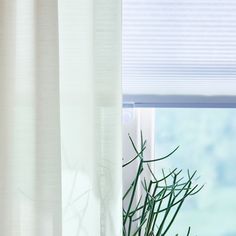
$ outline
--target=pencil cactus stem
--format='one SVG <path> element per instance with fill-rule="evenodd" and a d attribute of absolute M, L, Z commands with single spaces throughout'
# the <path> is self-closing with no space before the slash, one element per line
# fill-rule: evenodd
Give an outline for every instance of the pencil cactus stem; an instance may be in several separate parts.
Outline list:
<path fill-rule="evenodd" d="M 153 158 L 153 160 L 145 160 L 144 155 L 147 141 L 143 138 L 143 134 L 141 130 L 140 135 L 140 147 L 138 148 L 129 134 L 129 139 L 136 155 L 122 166 L 125 167 L 138 162 L 138 167 L 134 177 L 126 191 L 124 191 L 123 199 L 126 203 L 123 207 L 123 236 L 165 236 L 173 227 L 173 223 L 187 198 L 198 193 L 204 187 L 195 183 L 196 170 L 192 174 L 188 169 L 186 178 L 182 178 L 183 171 L 175 168 L 167 173 L 162 168 L 161 172 L 163 177 L 159 178 L 157 175 L 157 170 L 153 170 L 149 164 L 151 162 L 161 161 L 173 155 L 178 150 L 179 146 L 167 155 L 160 158 Z M 151 177 L 148 179 L 145 175 L 145 173 L 149 173 Z M 190 236 L 190 227 L 189 227 L 186 236 Z M 143 185 L 140 197 L 140 189 L 139 184 Z M 142 170 L 147 169 L 147 172 Z M 180 235 L 176 233 L 175 235 Z"/>

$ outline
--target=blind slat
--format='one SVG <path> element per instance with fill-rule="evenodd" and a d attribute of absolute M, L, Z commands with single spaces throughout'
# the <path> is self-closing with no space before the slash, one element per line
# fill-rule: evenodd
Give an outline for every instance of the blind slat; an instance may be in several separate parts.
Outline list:
<path fill-rule="evenodd" d="M 127 0 L 123 0 L 123 92 L 126 97 L 133 97 L 128 95 L 169 95 L 232 96 L 236 95 L 236 0 L 230 0 Z"/>

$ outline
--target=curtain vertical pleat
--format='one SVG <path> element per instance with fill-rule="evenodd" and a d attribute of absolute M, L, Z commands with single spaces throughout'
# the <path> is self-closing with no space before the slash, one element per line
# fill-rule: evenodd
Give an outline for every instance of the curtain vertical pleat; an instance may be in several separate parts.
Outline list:
<path fill-rule="evenodd" d="M 59 84 L 58 31 L 57 0 L 16 0 L 12 1 L 0 0 L 0 235 L 9 236 L 61 236 L 61 178 L 60 151 Z"/>
<path fill-rule="evenodd" d="M 122 231 L 122 208 L 121 131 L 121 87 L 120 64 L 121 12 L 121 1 L 113 0 L 59 0 L 60 73 L 61 77 L 61 119 L 62 141 L 62 169 L 63 225 L 63 236 L 120 236 Z"/>
<path fill-rule="evenodd" d="M 120 52 L 121 10 L 120 1 L 112 0 L 59 0 L 59 8 L 56 0 L 0 0 L 0 235 L 11 236 L 121 236 L 122 221 L 121 118 L 121 107 Z M 61 78 L 59 87 L 59 73 Z"/>

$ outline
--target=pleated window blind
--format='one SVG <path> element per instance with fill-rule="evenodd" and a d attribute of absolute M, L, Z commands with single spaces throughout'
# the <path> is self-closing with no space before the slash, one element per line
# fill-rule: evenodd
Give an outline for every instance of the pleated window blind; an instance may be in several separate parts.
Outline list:
<path fill-rule="evenodd" d="M 123 0 L 123 92 L 125 96 L 132 95 L 175 95 L 212 96 L 236 96 L 236 0 Z"/>

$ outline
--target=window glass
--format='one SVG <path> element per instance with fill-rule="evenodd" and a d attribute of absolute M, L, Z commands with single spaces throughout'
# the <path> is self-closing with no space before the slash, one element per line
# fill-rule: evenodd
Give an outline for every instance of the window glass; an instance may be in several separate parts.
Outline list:
<path fill-rule="evenodd" d="M 200 177 L 198 181 L 206 184 L 201 192 L 194 196 L 186 200 L 182 210 L 180 210 L 170 235 L 176 235 L 177 232 L 180 235 L 186 235 L 186 228 L 191 225 L 192 231 L 191 235 L 206 236 L 236 236 L 236 227 L 235 223 L 236 215 L 236 206 L 235 202 L 236 198 L 236 109 L 181 109 L 157 108 L 156 113 L 155 150 L 157 157 L 162 156 L 173 150 L 176 146 L 180 145 L 180 148 L 168 159 L 156 164 L 155 171 L 158 172 L 162 167 L 168 170 L 176 167 L 184 170 L 183 176 L 189 168 L 192 171 L 197 170 Z"/>

